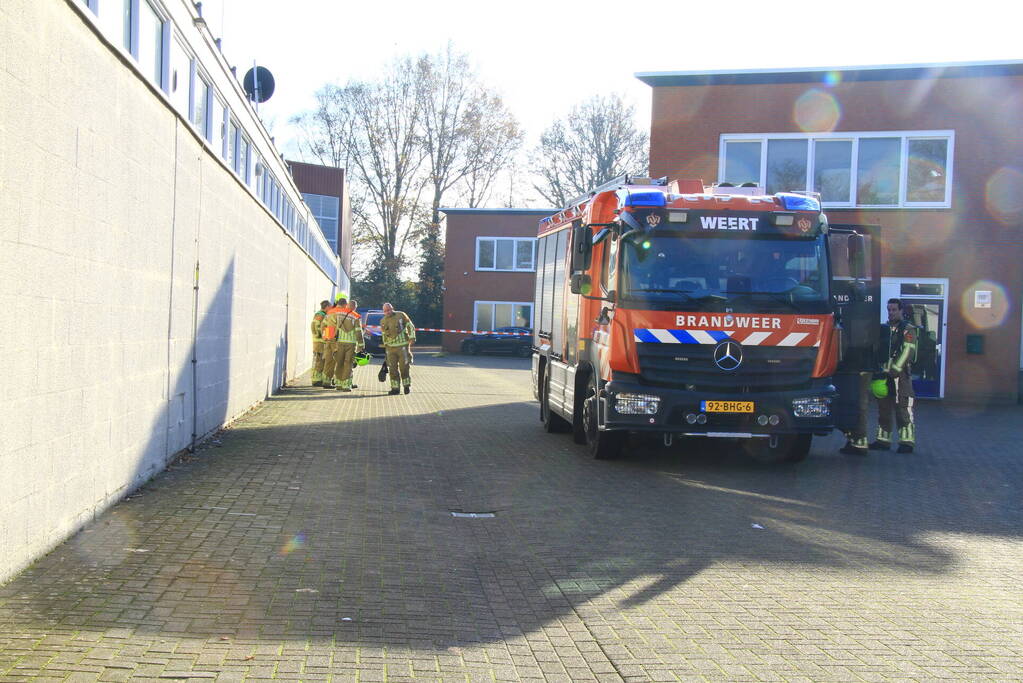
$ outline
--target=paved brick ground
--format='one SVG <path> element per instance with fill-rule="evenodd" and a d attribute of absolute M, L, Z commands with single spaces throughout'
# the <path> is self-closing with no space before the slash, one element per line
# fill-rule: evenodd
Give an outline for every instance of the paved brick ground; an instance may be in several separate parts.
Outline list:
<path fill-rule="evenodd" d="M 411 396 L 384 396 L 373 367 L 359 370 L 360 389 L 350 395 L 297 386 L 270 400 L 223 434 L 220 443 L 186 458 L 0 590 L 0 681 L 161 679 L 393 681 L 620 680 L 1009 680 L 1023 678 L 1022 410 L 1012 407 L 984 411 L 931 404 L 920 408 L 920 454 L 849 459 L 836 454 L 838 438 L 817 440 L 811 459 L 797 466 L 763 466 L 700 443 L 669 450 L 641 443 L 621 462 L 593 462 L 566 435 L 543 434 L 530 393 L 527 361 L 419 354 Z M 495 512 L 495 518 L 453 518 L 451 510 Z"/>

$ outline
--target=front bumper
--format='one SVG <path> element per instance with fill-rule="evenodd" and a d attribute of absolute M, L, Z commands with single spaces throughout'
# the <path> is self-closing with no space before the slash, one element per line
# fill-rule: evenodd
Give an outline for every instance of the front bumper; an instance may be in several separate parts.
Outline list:
<path fill-rule="evenodd" d="M 802 417 L 795 415 L 792 401 L 800 399 L 815 399 L 814 403 L 830 404 L 838 395 L 829 379 L 813 380 L 810 386 L 804 389 L 736 394 L 667 388 L 640 383 L 634 375 L 613 376 L 606 385 L 600 404 L 603 429 L 667 433 L 693 435 L 747 437 L 777 434 L 828 434 L 834 427 L 833 410 L 820 417 Z M 654 396 L 659 399 L 656 413 L 623 414 L 616 410 L 617 397 L 624 394 Z M 702 409 L 701 404 L 705 401 L 733 401 L 754 402 L 753 413 L 734 413 L 710 412 Z"/>

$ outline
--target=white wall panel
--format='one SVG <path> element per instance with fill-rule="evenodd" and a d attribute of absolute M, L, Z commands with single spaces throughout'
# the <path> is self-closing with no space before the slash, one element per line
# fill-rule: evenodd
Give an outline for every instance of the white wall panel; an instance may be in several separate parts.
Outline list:
<path fill-rule="evenodd" d="M 163 98 L 152 91 L 120 55 L 104 45 L 83 18 L 68 3 L 4 0 L 0 10 L 0 156 L 0 309 L 0 468 L 0 583 L 8 578 L 159 471 L 193 440 L 223 426 L 309 367 L 311 352 L 307 323 L 318 302 L 332 292 L 331 282 Z M 67 87 L 90 75 L 91 88 Z M 200 273 L 197 297 L 192 285 L 196 260 Z"/>

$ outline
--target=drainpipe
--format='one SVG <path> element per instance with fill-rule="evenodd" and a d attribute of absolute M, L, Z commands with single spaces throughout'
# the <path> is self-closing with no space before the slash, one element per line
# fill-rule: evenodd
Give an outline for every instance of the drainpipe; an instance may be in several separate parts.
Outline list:
<path fill-rule="evenodd" d="M 197 338 L 199 291 L 199 262 L 198 257 L 195 262 L 193 289 L 193 314 L 191 340 L 191 361 L 192 391 L 192 430 L 189 451 L 194 453 L 197 440 L 198 389 L 197 384 Z"/>

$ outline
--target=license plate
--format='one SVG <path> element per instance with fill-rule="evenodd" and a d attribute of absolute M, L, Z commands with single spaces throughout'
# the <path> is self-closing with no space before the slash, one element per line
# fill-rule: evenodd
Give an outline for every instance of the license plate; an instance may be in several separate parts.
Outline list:
<path fill-rule="evenodd" d="M 701 411 L 712 413 L 754 413 L 754 402 L 750 401 L 734 401 L 708 400 L 706 401 L 701 401 Z"/>

